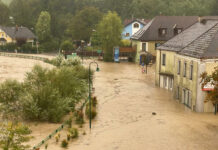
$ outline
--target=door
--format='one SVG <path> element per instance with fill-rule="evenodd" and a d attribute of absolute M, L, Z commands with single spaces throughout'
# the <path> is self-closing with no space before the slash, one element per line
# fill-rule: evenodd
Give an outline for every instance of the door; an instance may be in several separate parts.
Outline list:
<path fill-rule="evenodd" d="M 146 51 L 146 43 L 142 43 L 142 51 Z"/>

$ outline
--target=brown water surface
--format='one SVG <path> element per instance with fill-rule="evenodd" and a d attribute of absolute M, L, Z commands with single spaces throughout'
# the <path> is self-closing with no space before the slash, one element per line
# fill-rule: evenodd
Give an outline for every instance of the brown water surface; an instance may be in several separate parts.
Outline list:
<path fill-rule="evenodd" d="M 154 67 L 150 68 L 148 75 L 142 74 L 141 69 L 138 65 L 127 63 L 122 63 L 118 64 L 114 63 L 100 63 L 100 67 L 101 71 L 95 74 L 95 84 L 96 94 L 98 98 L 98 117 L 94 123 L 91 132 L 81 138 L 69 149 L 80 150 L 181 150 L 218 150 L 218 116 L 214 116 L 213 114 L 203 114 L 191 112 L 189 109 L 172 98 L 172 93 L 154 86 Z M 152 115 L 152 112 L 156 112 L 156 115 Z"/>

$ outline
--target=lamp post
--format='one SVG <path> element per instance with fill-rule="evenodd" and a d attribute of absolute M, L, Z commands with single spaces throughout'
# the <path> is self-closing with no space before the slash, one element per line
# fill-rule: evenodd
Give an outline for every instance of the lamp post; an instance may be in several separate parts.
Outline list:
<path fill-rule="evenodd" d="M 92 128 L 91 123 L 92 118 L 91 109 L 91 66 L 92 64 L 96 64 L 97 66 L 96 71 L 99 72 L 100 70 L 97 62 L 93 61 L 94 62 L 90 62 L 89 65 L 89 126 L 91 131 L 91 126 Z"/>
<path fill-rule="evenodd" d="M 81 40 L 81 44 L 82 52 L 82 62 L 83 64 L 83 59 L 84 51 L 84 47 L 85 41 Z"/>

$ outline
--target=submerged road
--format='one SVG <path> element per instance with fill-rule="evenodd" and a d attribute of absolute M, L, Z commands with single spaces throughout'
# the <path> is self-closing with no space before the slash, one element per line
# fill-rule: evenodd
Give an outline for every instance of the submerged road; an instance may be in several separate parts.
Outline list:
<path fill-rule="evenodd" d="M 89 132 L 87 124 L 87 135 L 80 137 L 78 141 L 71 145 L 68 149 L 81 150 L 218 150 L 218 116 L 214 116 L 213 114 L 204 114 L 191 112 L 189 109 L 172 98 L 172 93 L 154 86 L 154 69 L 149 68 L 148 75 L 142 74 L 139 66 L 131 63 L 122 63 L 118 64 L 114 63 L 100 63 L 100 67 L 101 71 L 95 74 L 95 94 L 98 99 L 98 115 L 94 122 L 91 132 Z M 152 112 L 156 112 L 156 115 L 152 115 Z"/>

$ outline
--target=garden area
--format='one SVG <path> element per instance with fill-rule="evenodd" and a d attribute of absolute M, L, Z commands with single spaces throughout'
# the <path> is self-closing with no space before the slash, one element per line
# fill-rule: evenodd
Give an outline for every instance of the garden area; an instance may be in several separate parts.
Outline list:
<path fill-rule="evenodd" d="M 0 129 L 0 147 L 5 150 L 14 149 L 22 150 L 25 149 L 48 149 L 52 145 L 58 146 L 65 148 L 80 135 L 86 135 L 82 128 L 86 118 L 89 118 L 89 105 L 87 105 L 89 72 L 87 68 L 82 65 L 79 57 L 77 57 L 65 60 L 61 54 L 54 58 L 46 60 L 44 64 L 34 64 L 33 68 L 26 73 L 22 80 L 13 79 L 6 79 L 0 83 L 0 116 L 1 120 Z M 92 115 L 93 120 L 96 115 L 97 98 L 93 96 L 91 105 Z M 36 130 L 40 128 L 48 129 L 43 133 L 48 133 L 48 135 L 39 138 L 35 138 L 35 136 L 40 136 Z M 45 63 L 50 67 L 43 67 Z M 91 72 L 91 80 L 93 76 L 93 72 Z"/>

